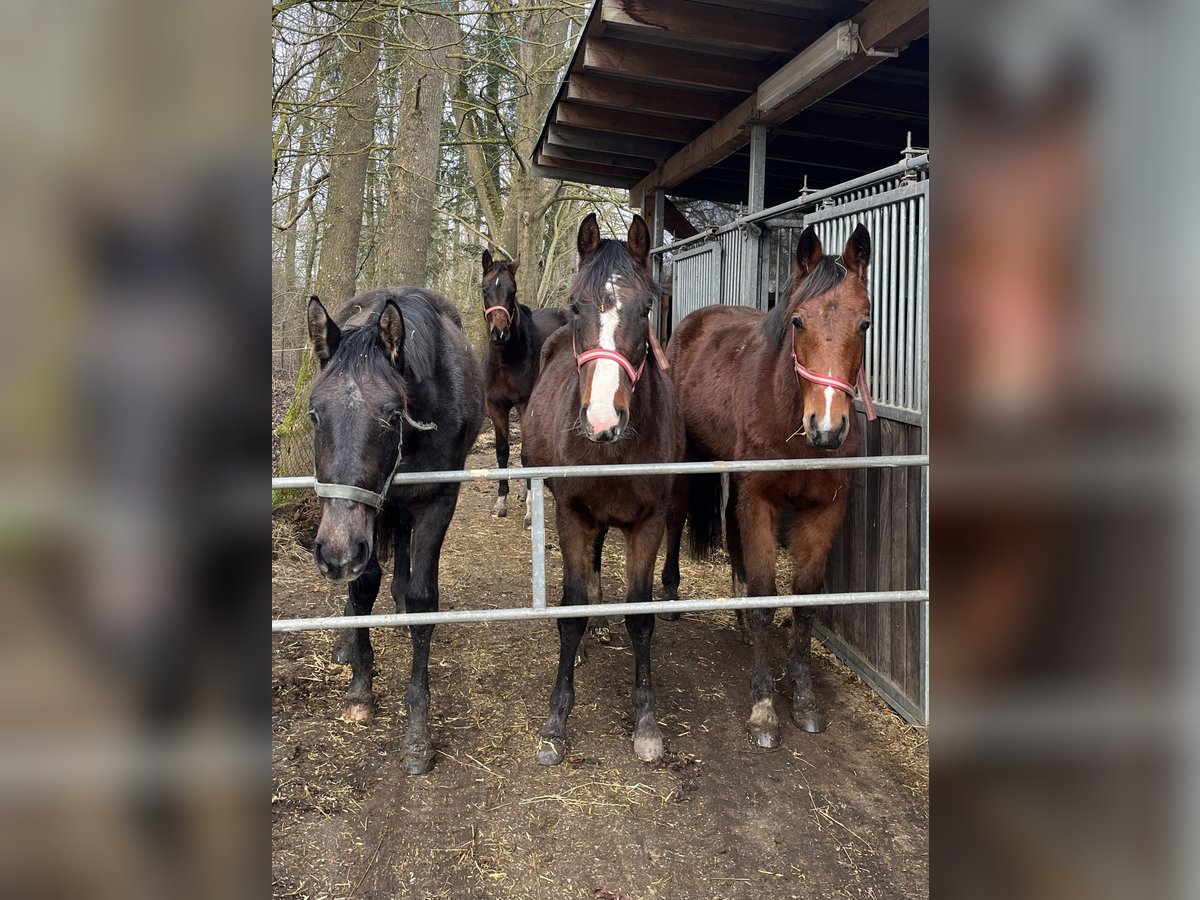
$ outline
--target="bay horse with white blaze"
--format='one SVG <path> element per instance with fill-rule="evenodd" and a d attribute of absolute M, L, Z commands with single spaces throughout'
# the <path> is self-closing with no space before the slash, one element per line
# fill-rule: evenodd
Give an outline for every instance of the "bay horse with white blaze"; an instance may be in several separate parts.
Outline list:
<path fill-rule="evenodd" d="M 497 467 L 508 467 L 510 448 L 510 413 L 515 407 L 519 423 L 523 423 L 524 413 L 538 375 L 542 348 L 547 337 L 568 321 L 568 311 L 558 308 L 532 310 L 518 301 L 515 277 L 520 263 L 518 257 L 508 262 L 494 259 L 486 248 L 482 256 L 482 299 L 489 338 L 483 354 L 483 366 L 486 388 L 486 412 L 494 427 Z M 494 518 L 507 516 L 508 480 L 498 481 L 498 495 L 493 511 Z M 519 481 L 520 502 L 527 503 L 527 486 L 525 481 Z M 524 525 L 530 527 L 530 514 L 527 508 Z M 522 449 L 522 460 L 524 465 L 526 453 Z"/>
<path fill-rule="evenodd" d="M 857 456 L 863 446 L 853 403 L 857 385 L 869 418 L 875 418 L 865 377 L 865 336 L 871 313 L 866 277 L 871 254 L 870 235 L 861 224 L 855 228 L 840 259 L 826 257 L 814 228 L 808 226 L 799 238 L 790 296 L 766 314 L 744 307 L 709 306 L 685 317 L 669 342 L 668 357 L 684 415 L 690 458 L 744 460 Z M 783 513 L 793 513 L 786 542 L 794 568 L 790 594 L 810 594 L 822 589 L 827 556 L 846 509 L 852 474 L 846 469 L 732 474 L 725 516 L 734 595 L 769 596 L 776 593 L 776 530 Z M 773 684 L 769 666 L 769 631 L 774 609 L 746 610 L 743 618 L 752 646 L 750 735 L 758 746 L 772 748 L 779 744 L 780 728 L 773 704 Z M 827 726 L 813 691 L 810 646 L 814 608 L 795 608 L 788 660 L 792 722 L 805 731 L 820 732 Z M 701 555 L 717 543 L 721 516 L 719 475 L 693 476 L 686 512 L 694 547 Z M 681 508 L 672 513 L 663 581 L 669 596 L 679 580 L 678 559 L 684 516 Z"/>
<path fill-rule="evenodd" d="M 391 592 L 397 611 L 424 612 L 438 609 L 438 556 L 459 495 L 459 484 L 392 484 L 396 473 L 462 469 L 483 419 L 483 386 L 480 366 L 464 335 L 458 313 L 444 296 L 412 286 L 366 292 L 347 301 L 332 320 L 317 297 L 310 298 L 307 314 L 309 333 L 320 370 L 312 385 L 310 411 L 314 429 L 316 489 L 323 510 L 313 553 L 318 569 L 328 580 L 349 583 L 346 615 L 370 614 L 383 577 L 377 557 L 390 550 L 395 554 Z M 430 769 L 435 755 L 428 729 L 429 688 L 427 663 L 433 626 L 413 626 L 412 672 L 406 694 L 407 728 L 403 749 L 405 771 L 417 775 Z M 372 682 L 373 653 L 367 627 L 343 631 L 334 647 L 334 659 L 352 666 L 344 716 L 352 721 L 367 722 L 375 715 Z"/>
<path fill-rule="evenodd" d="M 681 459 L 685 438 L 676 398 L 648 318 L 659 291 L 648 270 L 649 232 L 642 218 L 635 216 L 626 241 L 602 240 L 594 213 L 580 225 L 577 240 L 580 263 L 570 289 L 571 323 L 548 339 L 543 351 L 542 372 L 528 404 L 524 439 L 530 461 L 537 466 L 671 462 Z M 671 475 L 627 478 L 576 478 L 547 480 L 556 502 L 556 521 L 563 562 L 563 606 L 600 602 L 599 554 L 609 527 L 619 528 L 625 535 L 627 598 L 630 603 L 651 600 L 654 565 L 675 483 Z M 560 764 L 567 748 L 567 719 L 574 704 L 574 666 L 587 619 L 559 618 L 560 659 L 537 759 L 542 765 Z M 663 753 L 663 739 L 656 719 L 650 655 L 654 616 L 625 616 L 635 660 L 633 692 L 635 754 L 645 762 L 656 761 Z"/>

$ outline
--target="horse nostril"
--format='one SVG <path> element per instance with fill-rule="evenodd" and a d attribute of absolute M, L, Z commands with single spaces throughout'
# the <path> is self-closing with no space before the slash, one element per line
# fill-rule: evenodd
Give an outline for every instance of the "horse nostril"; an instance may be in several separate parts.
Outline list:
<path fill-rule="evenodd" d="M 355 565 L 365 563 L 370 553 L 369 547 L 367 542 L 363 540 L 356 541 L 355 554 L 351 562 Z"/>

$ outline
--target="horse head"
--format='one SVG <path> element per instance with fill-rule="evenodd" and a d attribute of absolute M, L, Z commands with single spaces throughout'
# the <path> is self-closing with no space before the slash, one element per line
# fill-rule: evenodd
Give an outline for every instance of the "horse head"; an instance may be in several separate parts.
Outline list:
<path fill-rule="evenodd" d="M 871 255 L 871 241 L 867 229 L 859 223 L 851 235 L 840 258 L 827 257 L 812 225 L 803 231 L 797 245 L 794 276 L 784 326 L 790 333 L 791 350 L 803 406 L 802 425 L 809 445 L 820 450 L 837 450 L 849 433 L 856 388 L 865 385 L 865 334 L 870 324 L 871 305 L 867 287 L 867 273 Z"/>
<path fill-rule="evenodd" d="M 316 296 L 310 299 L 307 312 L 309 335 L 320 370 L 312 385 L 309 413 L 314 435 L 315 476 L 323 510 L 314 547 L 315 562 L 322 575 L 332 581 L 353 581 L 363 572 L 372 555 L 376 519 L 400 460 L 402 424 L 407 417 L 404 371 L 405 319 L 396 303 L 389 298 L 378 313 L 361 309 L 341 329 L 331 318 Z"/>
<path fill-rule="evenodd" d="M 508 262 L 500 260 L 494 261 L 489 251 L 485 249 L 482 256 L 483 271 L 481 289 L 485 321 L 487 325 L 490 339 L 494 344 L 501 345 L 508 341 L 515 326 L 519 323 L 521 314 L 517 299 L 516 273 L 520 264 L 519 256 Z"/>
<path fill-rule="evenodd" d="M 659 292 L 648 267 L 650 232 L 640 216 L 635 215 L 625 242 L 601 238 L 594 212 L 582 222 L 577 238 L 580 265 L 570 287 L 570 326 L 578 368 L 580 401 L 579 427 L 583 436 L 596 443 L 614 442 L 628 431 L 631 399 L 652 347 L 648 315 Z"/>

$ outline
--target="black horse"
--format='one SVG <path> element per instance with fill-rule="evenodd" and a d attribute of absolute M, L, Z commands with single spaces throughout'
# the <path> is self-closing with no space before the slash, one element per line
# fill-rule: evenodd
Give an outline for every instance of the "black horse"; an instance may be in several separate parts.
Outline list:
<path fill-rule="evenodd" d="M 438 566 L 443 540 L 457 503 L 459 484 L 391 485 L 397 472 L 461 469 L 481 427 L 483 411 L 483 383 L 481 369 L 463 334 L 460 317 L 448 300 L 436 293 L 411 286 L 366 292 L 347 301 L 332 320 L 317 297 L 311 297 L 307 312 L 309 333 L 320 370 L 312 385 L 310 412 L 314 430 L 317 495 L 322 498 L 322 514 L 314 549 L 316 565 L 326 579 L 349 583 L 348 615 L 370 614 L 383 578 L 377 555 L 394 544 L 392 595 L 398 611 L 423 612 L 438 608 Z M 411 627 L 413 647 L 412 673 L 405 697 L 408 720 L 403 763 L 409 774 L 425 773 L 435 757 L 428 729 L 428 656 L 433 626 Z M 343 631 L 334 648 L 334 660 L 351 664 L 352 679 L 346 694 L 345 718 L 363 723 L 374 718 L 372 683 L 373 652 L 367 627 Z"/>
<path fill-rule="evenodd" d="M 515 275 L 519 266 L 519 257 L 511 261 L 494 261 L 489 251 L 485 249 L 482 256 L 481 294 L 490 339 L 482 354 L 486 386 L 486 410 L 495 430 L 497 467 L 508 467 L 510 447 L 510 413 L 515 407 L 519 421 L 523 422 L 525 410 L 538 375 L 542 347 L 547 337 L 568 322 L 568 312 L 560 308 L 532 309 L 518 302 Z M 498 482 L 498 495 L 493 511 L 493 517 L 506 517 L 509 485 L 507 480 Z M 527 485 L 523 480 L 520 484 L 520 502 L 527 502 Z M 527 507 L 524 525 L 530 527 L 530 512 Z M 526 464 L 526 453 L 522 450 L 522 463 Z"/>

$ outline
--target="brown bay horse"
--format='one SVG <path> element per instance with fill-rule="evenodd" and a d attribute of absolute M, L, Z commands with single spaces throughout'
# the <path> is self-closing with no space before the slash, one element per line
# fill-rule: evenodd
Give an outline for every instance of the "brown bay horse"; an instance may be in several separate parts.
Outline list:
<path fill-rule="evenodd" d="M 651 333 L 648 316 L 660 291 L 648 271 L 649 233 L 644 221 L 636 215 L 625 242 L 601 239 L 594 213 L 583 221 L 578 233 L 579 268 L 570 288 L 570 325 L 554 334 L 543 347 L 542 372 L 531 397 L 523 426 L 528 458 L 534 466 L 673 462 L 681 459 L 685 444 L 683 423 L 661 351 Z M 625 536 L 627 601 L 642 602 L 652 599 L 654 561 L 665 531 L 667 510 L 677 481 L 668 475 L 647 477 L 548 479 L 556 504 L 556 522 L 563 559 L 563 606 L 600 602 L 598 559 L 608 528 L 619 528 Z M 634 751 L 640 759 L 650 762 L 661 758 L 664 743 L 655 716 L 655 695 L 651 674 L 650 650 L 655 621 L 652 615 L 625 616 L 634 656 Z M 557 675 L 537 757 L 543 766 L 561 763 L 567 747 L 567 719 L 574 704 L 574 666 L 587 619 L 559 618 L 560 654 Z"/>
<path fill-rule="evenodd" d="M 483 368 L 486 387 L 486 410 L 495 432 L 497 467 L 508 467 L 510 450 L 510 413 L 515 407 L 519 423 L 523 421 L 524 413 L 538 375 L 542 348 L 547 337 L 568 321 L 568 311 L 558 308 L 532 310 L 518 301 L 515 278 L 519 265 L 519 257 L 509 262 L 494 260 L 486 248 L 482 256 L 482 299 L 489 340 L 483 353 Z M 508 480 L 498 482 L 498 495 L 493 511 L 493 517 L 507 516 Z M 521 480 L 519 500 L 524 503 L 527 499 L 526 484 Z M 530 526 L 530 514 L 526 509 L 525 528 Z"/>
<path fill-rule="evenodd" d="M 458 499 L 460 484 L 392 484 L 396 473 L 462 469 L 484 419 L 482 372 L 463 332 L 459 315 L 447 298 L 419 287 L 402 287 L 365 292 L 347 301 L 332 318 L 317 297 L 311 298 L 307 312 L 309 334 L 320 370 L 312 383 L 309 416 L 313 423 L 316 491 L 321 500 L 321 518 L 313 553 L 317 568 L 327 580 L 348 584 L 347 616 L 371 613 L 383 579 L 378 558 L 391 551 L 394 560 L 391 592 L 397 611 L 424 612 L 439 608 L 438 572 L 441 547 Z M 405 696 L 407 719 L 403 764 L 408 773 L 424 773 L 433 765 L 434 747 L 428 730 L 429 692 L 428 660 L 433 626 L 412 626 L 412 673 Z M 364 723 L 374 717 L 373 654 L 367 627 L 345 630 L 335 642 L 334 661 L 351 664 L 352 677 L 345 695 L 344 718 Z"/>
<path fill-rule="evenodd" d="M 860 223 L 853 232 L 840 259 L 826 256 L 814 228 L 808 226 L 799 238 L 790 296 L 767 314 L 745 307 L 710 306 L 691 313 L 674 332 L 667 354 L 685 420 L 689 458 L 743 460 L 858 456 L 863 445 L 853 401 L 858 386 L 870 417 L 874 415 L 864 377 L 865 337 L 871 310 L 866 278 L 871 254 L 870 235 Z M 776 595 L 776 530 L 783 512 L 793 512 L 786 543 L 794 568 L 790 594 L 811 594 L 822 589 L 827 555 L 845 513 L 853 473 L 843 470 L 731 474 L 725 518 L 735 597 Z M 769 632 L 775 609 L 746 610 L 742 619 L 752 644 L 750 735 L 758 746 L 772 749 L 781 740 L 769 663 Z M 813 690 L 810 647 L 814 608 L 794 608 L 787 669 L 792 690 L 791 717 L 804 731 L 819 732 L 827 727 Z M 703 554 L 718 542 L 721 516 L 719 475 L 692 477 L 686 511 L 694 549 Z M 678 556 L 684 520 L 682 504 L 672 512 L 663 582 L 668 597 L 679 583 Z"/>

